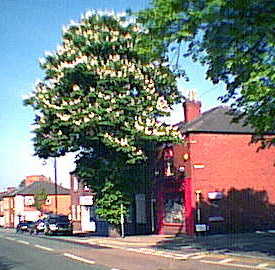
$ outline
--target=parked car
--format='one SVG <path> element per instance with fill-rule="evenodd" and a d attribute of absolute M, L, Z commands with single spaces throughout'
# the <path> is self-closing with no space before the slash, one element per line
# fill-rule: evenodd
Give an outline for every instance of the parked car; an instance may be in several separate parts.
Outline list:
<path fill-rule="evenodd" d="M 67 215 L 51 215 L 44 220 L 44 234 L 46 235 L 61 234 L 66 235 L 70 235 L 74 232 L 73 231 L 72 225 Z"/>
<path fill-rule="evenodd" d="M 20 221 L 17 226 L 16 228 L 16 232 L 27 232 L 31 231 L 35 223 L 32 221 Z"/>
<path fill-rule="evenodd" d="M 30 231 L 30 234 L 34 234 L 32 233 L 38 234 L 40 232 L 44 232 L 45 224 L 44 219 L 38 219 L 34 224 L 34 225 Z"/>

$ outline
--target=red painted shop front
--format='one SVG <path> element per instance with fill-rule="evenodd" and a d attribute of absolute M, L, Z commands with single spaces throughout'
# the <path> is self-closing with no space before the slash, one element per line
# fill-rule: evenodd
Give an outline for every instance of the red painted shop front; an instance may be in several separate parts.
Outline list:
<path fill-rule="evenodd" d="M 158 180 L 156 191 L 157 207 L 157 234 L 177 234 L 182 233 L 189 234 L 193 234 L 194 229 L 193 212 L 191 205 L 191 179 L 182 177 L 164 177 Z"/>

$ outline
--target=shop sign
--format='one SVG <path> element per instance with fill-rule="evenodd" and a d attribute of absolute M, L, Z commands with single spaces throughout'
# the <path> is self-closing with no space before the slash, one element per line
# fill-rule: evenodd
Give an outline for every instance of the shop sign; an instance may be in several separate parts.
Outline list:
<path fill-rule="evenodd" d="M 192 166 L 196 169 L 201 169 L 205 168 L 205 165 L 203 164 L 195 164 Z"/>
<path fill-rule="evenodd" d="M 207 231 L 207 225 L 205 224 L 196 224 L 195 226 L 196 232 L 203 232 Z"/>
<path fill-rule="evenodd" d="M 221 192 L 209 192 L 208 195 L 208 199 L 211 200 L 219 200 L 223 198 L 223 193 Z"/>
<path fill-rule="evenodd" d="M 93 205 L 93 201 L 94 197 L 92 196 L 80 196 L 80 205 L 84 205 L 82 206 L 87 205 L 87 206 L 89 205 Z"/>

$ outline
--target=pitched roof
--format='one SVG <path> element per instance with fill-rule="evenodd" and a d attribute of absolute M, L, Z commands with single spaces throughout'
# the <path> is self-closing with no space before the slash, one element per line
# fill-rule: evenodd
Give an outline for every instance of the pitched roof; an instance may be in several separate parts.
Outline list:
<path fill-rule="evenodd" d="M 16 189 L 10 192 L 4 192 L 0 195 L 0 199 L 4 198 L 5 197 L 12 197 L 16 195 L 17 190 Z"/>
<path fill-rule="evenodd" d="M 6 192 L 0 192 L 0 200 L 4 197 L 6 197 L 4 196 L 8 193 Z"/>
<path fill-rule="evenodd" d="M 35 182 L 32 184 L 23 188 L 18 190 L 16 193 L 18 195 L 27 195 L 34 194 L 42 190 L 43 190 L 49 195 L 54 195 L 55 193 L 55 184 L 48 181 L 38 181 L 40 182 Z M 57 185 L 57 194 L 62 195 L 66 195 L 70 194 L 70 190 L 63 187 L 59 185 Z"/>
<path fill-rule="evenodd" d="M 219 106 L 205 112 L 199 117 L 192 121 L 187 123 L 182 122 L 178 124 L 179 128 L 182 133 L 198 132 L 213 133 L 249 134 L 255 134 L 255 132 L 249 125 L 244 125 L 243 119 L 238 122 L 233 122 L 234 115 L 232 115 L 230 108 L 223 106 Z"/>

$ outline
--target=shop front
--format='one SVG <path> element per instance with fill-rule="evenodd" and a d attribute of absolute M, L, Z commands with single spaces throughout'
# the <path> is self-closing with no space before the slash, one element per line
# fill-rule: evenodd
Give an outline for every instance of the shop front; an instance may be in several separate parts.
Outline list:
<path fill-rule="evenodd" d="M 157 222 L 157 234 L 172 234 L 174 235 L 183 233 L 184 234 L 192 234 L 193 228 L 193 218 L 191 205 L 190 188 L 190 179 L 182 178 L 169 177 L 160 179 L 157 184 Z"/>

